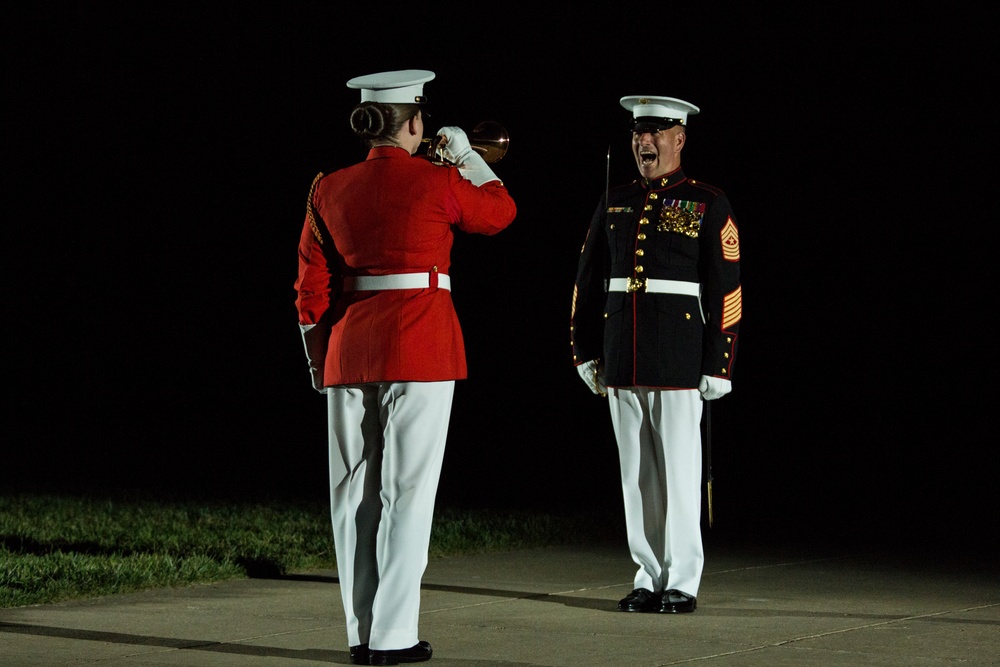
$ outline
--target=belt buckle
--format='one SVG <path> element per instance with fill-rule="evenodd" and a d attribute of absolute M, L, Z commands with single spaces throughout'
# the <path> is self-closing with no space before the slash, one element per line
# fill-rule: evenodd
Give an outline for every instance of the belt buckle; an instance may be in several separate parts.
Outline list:
<path fill-rule="evenodd" d="M 645 291 L 646 287 L 646 283 L 645 278 L 639 278 L 629 277 L 627 285 L 627 292 Z"/>

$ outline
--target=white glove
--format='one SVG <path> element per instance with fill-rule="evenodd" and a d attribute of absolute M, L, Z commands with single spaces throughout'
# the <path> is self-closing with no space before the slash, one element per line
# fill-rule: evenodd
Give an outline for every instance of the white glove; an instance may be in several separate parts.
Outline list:
<path fill-rule="evenodd" d="M 470 154 L 474 153 L 466 134 L 461 128 L 453 126 L 447 126 L 441 128 L 435 135 L 441 138 L 437 146 L 437 150 L 441 157 L 457 166 L 462 166 Z"/>
<path fill-rule="evenodd" d="M 704 400 L 708 401 L 718 399 L 729 393 L 732 389 L 731 379 L 719 378 L 711 376 L 703 375 L 700 380 L 698 388 Z"/>
<path fill-rule="evenodd" d="M 576 366 L 577 371 L 590 390 L 594 393 L 603 396 L 607 396 L 607 390 L 603 370 L 598 360 L 591 360 Z"/>
<path fill-rule="evenodd" d="M 447 161 L 457 166 L 462 176 L 477 186 L 493 180 L 500 180 L 490 168 L 480 154 L 471 147 L 467 135 L 461 128 L 452 126 L 441 127 L 436 136 L 442 137 L 437 149 L 439 154 Z"/>
<path fill-rule="evenodd" d="M 329 328 L 313 324 L 307 325 L 299 324 L 303 340 L 306 356 L 312 380 L 313 388 L 322 393 L 327 393 L 324 387 L 324 370 L 329 334 Z"/>

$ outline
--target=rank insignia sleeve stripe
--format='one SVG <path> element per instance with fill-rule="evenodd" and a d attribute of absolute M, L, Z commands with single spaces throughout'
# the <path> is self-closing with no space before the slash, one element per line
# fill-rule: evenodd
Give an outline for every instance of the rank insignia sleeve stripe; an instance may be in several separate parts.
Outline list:
<path fill-rule="evenodd" d="M 738 288 L 724 297 L 723 301 L 722 328 L 726 329 L 734 325 L 740 321 L 742 308 L 741 299 L 741 287 Z"/>
<path fill-rule="evenodd" d="M 728 218 L 726 223 L 720 231 L 720 238 L 723 257 L 726 261 L 737 262 L 740 258 L 739 237 L 738 230 L 732 218 Z"/>

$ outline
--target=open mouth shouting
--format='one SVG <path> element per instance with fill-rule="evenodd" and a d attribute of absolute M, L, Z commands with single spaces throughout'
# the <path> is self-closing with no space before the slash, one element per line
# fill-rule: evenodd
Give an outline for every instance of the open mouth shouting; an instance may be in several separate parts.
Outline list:
<path fill-rule="evenodd" d="M 680 166 L 680 153 L 686 135 L 682 131 L 671 129 L 652 132 L 633 133 L 632 142 L 632 149 L 635 160 L 642 177 L 648 179 L 658 178 L 675 170 Z"/>
<path fill-rule="evenodd" d="M 658 176 L 662 170 L 660 162 L 660 156 L 658 151 L 653 147 L 646 145 L 634 146 L 634 153 L 637 165 L 641 174 L 645 178 L 654 178 Z"/>

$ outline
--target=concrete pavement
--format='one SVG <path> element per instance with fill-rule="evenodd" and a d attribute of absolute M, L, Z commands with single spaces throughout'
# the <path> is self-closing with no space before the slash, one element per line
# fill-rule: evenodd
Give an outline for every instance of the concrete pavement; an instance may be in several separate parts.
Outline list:
<path fill-rule="evenodd" d="M 624 545 L 614 540 L 591 544 L 431 559 L 424 578 L 420 636 L 435 647 L 430 665 L 587 667 L 684 665 L 740 667 L 858 667 L 919 667 L 1000 665 L 1000 574 L 990 558 L 975 564 L 907 551 L 870 553 L 861 548 L 781 548 L 707 543 L 707 560 L 697 612 L 683 615 L 629 614 L 614 611 L 617 600 L 630 591 L 634 568 Z M 349 663 L 336 571 L 318 571 L 271 579 L 251 579 L 54 604 L 0 610 L 0 665 L 7 667 L 55 667 L 98 664 L 104 666 L 267 667 Z"/>

